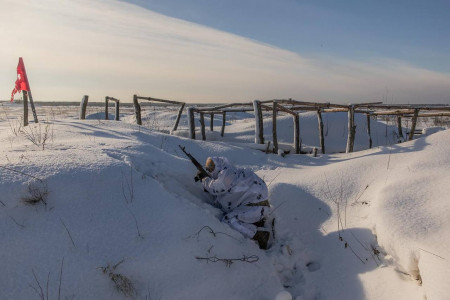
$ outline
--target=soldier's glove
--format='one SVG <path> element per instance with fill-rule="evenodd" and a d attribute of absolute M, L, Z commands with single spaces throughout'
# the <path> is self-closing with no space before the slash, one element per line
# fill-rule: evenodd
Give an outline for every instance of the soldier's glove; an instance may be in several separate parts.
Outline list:
<path fill-rule="evenodd" d="M 195 182 L 200 181 L 207 177 L 208 175 L 206 173 L 199 170 L 194 178 Z"/>

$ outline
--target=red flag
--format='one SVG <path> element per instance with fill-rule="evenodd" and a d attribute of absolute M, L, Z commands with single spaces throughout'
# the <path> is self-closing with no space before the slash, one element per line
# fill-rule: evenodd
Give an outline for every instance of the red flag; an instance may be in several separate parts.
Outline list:
<path fill-rule="evenodd" d="M 17 79 L 15 83 L 15 87 L 12 92 L 11 95 L 11 102 L 13 102 L 15 94 L 23 90 L 30 91 L 30 89 L 26 72 L 22 57 L 21 58 L 20 56 L 19 61 L 17 68 Z"/>

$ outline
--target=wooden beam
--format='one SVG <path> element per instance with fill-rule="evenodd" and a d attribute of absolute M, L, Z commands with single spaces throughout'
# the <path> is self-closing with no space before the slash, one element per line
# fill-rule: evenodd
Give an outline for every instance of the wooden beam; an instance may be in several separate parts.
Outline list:
<path fill-rule="evenodd" d="M 185 103 L 182 103 L 178 112 L 176 120 L 171 132 L 172 132 L 176 131 L 179 124 L 179 122 L 181 118 L 182 113 L 185 106 Z"/>
<path fill-rule="evenodd" d="M 82 99 L 80 105 L 80 113 L 79 118 L 80 120 L 84 120 L 86 116 L 86 110 L 88 102 L 89 95 L 84 95 Z"/>
<path fill-rule="evenodd" d="M 25 90 L 22 91 L 23 97 L 23 109 L 24 107 L 23 116 L 23 127 L 28 126 L 28 92 Z"/>
<path fill-rule="evenodd" d="M 225 110 L 222 114 L 222 121 L 221 136 L 222 138 L 224 135 L 226 123 L 226 113 Z"/>
<path fill-rule="evenodd" d="M 412 119 L 412 123 L 411 128 L 409 134 L 409 136 L 408 141 L 413 140 L 414 136 L 414 132 L 416 127 L 417 120 L 419 112 L 419 109 L 415 109 L 414 114 Z"/>
<path fill-rule="evenodd" d="M 317 111 L 319 135 L 319 140 L 322 153 L 323 154 L 325 154 L 324 135 L 323 130 L 323 123 L 321 111 L 320 109 L 318 110 Z"/>
<path fill-rule="evenodd" d="M 254 112 L 255 116 L 255 143 L 258 144 L 264 144 L 264 139 L 263 122 L 263 118 L 261 106 L 262 106 L 259 100 L 254 100 L 253 105 Z"/>
<path fill-rule="evenodd" d="M 194 108 L 192 107 L 188 107 L 187 109 L 189 133 L 189 137 L 192 139 L 195 139 L 195 123 L 194 112 Z"/>
<path fill-rule="evenodd" d="M 168 100 L 155 98 L 149 97 L 137 96 L 137 99 L 145 100 L 149 101 L 153 101 L 158 102 L 171 104 L 180 105 L 184 103 L 185 102 L 176 101 L 172 100 Z"/>
<path fill-rule="evenodd" d="M 205 125 L 204 117 L 204 113 L 202 112 L 198 113 L 200 114 L 200 119 L 199 119 L 201 127 L 201 132 L 203 142 L 205 139 L 206 141 Z"/>
<path fill-rule="evenodd" d="M 210 131 L 213 131 L 214 129 L 214 113 L 211 113 L 210 116 Z"/>
<path fill-rule="evenodd" d="M 369 140 L 369 149 L 372 148 L 372 144 L 371 131 L 371 123 L 370 116 L 371 118 L 370 114 L 366 114 L 367 128 L 367 132 Z"/>
<path fill-rule="evenodd" d="M 346 153 L 350 153 L 353 152 L 355 135 L 355 131 L 356 127 L 354 121 L 354 111 L 355 109 L 353 105 L 351 105 L 349 106 L 348 115 L 348 135 L 347 140 Z"/>
<path fill-rule="evenodd" d="M 278 105 L 277 101 L 273 101 L 273 113 L 272 118 L 273 124 L 272 128 L 273 144 L 274 148 L 273 149 L 274 153 L 278 153 L 278 149 L 277 134 L 277 117 Z"/>
<path fill-rule="evenodd" d="M 301 152 L 301 148 L 300 133 L 300 129 L 299 116 L 300 115 L 296 114 L 293 116 L 294 122 L 294 149 L 296 154 L 300 154 Z"/>
<path fill-rule="evenodd" d="M 403 139 L 402 126 L 402 117 L 399 115 L 397 115 L 397 121 L 398 137 L 402 139 Z M 401 142 L 401 141 L 402 140 L 398 141 Z"/>
<path fill-rule="evenodd" d="M 135 112 L 136 122 L 138 125 L 142 125 L 141 114 L 141 108 L 139 102 L 138 104 L 138 99 L 137 95 L 134 95 L 133 98 L 133 103 Z"/>
<path fill-rule="evenodd" d="M 108 114 L 109 112 L 109 98 L 107 95 L 105 98 L 105 120 L 108 120 L 109 118 Z"/>
<path fill-rule="evenodd" d="M 36 123 L 38 123 L 38 120 L 36 111 L 33 98 L 31 91 L 32 90 L 28 91 L 28 96 L 29 100 L 33 115 L 34 121 Z M 87 104 L 87 99 L 86 102 Z"/>

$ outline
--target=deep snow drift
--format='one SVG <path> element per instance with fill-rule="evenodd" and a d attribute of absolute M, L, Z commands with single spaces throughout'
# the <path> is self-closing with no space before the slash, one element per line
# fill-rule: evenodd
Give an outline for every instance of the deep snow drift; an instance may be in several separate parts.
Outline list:
<path fill-rule="evenodd" d="M 230 120 L 223 140 L 217 132 L 208 132 L 208 141 L 188 140 L 183 125 L 175 135 L 168 135 L 132 124 L 132 116 L 121 116 L 122 121 L 87 120 L 79 121 L 71 117 L 49 117 L 49 123 L 33 124 L 19 132 L 17 116 L 20 106 L 5 104 L 0 121 L 0 264 L 0 299 L 39 299 L 40 295 L 64 299 L 123 299 L 126 293 L 117 289 L 110 275 L 102 271 L 109 265 L 112 273 L 128 279 L 134 287 L 128 293 L 137 299 L 273 299 L 285 290 L 298 299 L 449 299 L 450 222 L 450 170 L 450 130 L 443 131 L 400 144 L 392 144 L 394 129 L 379 122 L 372 128 L 376 145 L 387 145 L 348 154 L 338 153 L 312 157 L 308 155 L 288 155 L 283 157 L 254 149 L 253 124 L 243 113 Z M 207 204 L 207 196 L 193 179 L 196 170 L 177 147 L 181 144 L 202 163 L 210 155 L 225 156 L 237 166 L 250 168 L 267 182 L 276 221 L 276 239 L 271 249 L 266 251 L 219 221 L 221 211 Z M 346 114 L 329 114 L 327 148 L 338 152 L 345 148 Z M 306 113 L 300 121 L 304 150 L 317 146 L 317 118 Z M 282 145 L 288 149 L 292 139 L 291 118 L 284 118 L 278 126 Z M 357 128 L 357 150 L 368 146 L 361 121 Z M 162 117 L 160 125 L 172 121 L 172 114 L 151 112 Z M 40 195 L 45 200 L 33 205 L 25 203 Z M 266 139 L 270 140 L 270 121 L 265 119 Z M 44 144 L 35 138 L 49 135 Z"/>

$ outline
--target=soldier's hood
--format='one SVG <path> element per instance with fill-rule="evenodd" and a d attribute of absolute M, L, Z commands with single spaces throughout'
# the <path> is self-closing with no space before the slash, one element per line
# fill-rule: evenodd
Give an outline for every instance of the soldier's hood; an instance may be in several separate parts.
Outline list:
<path fill-rule="evenodd" d="M 218 173 L 226 168 L 230 168 L 232 167 L 227 158 L 223 157 L 209 157 L 213 160 L 215 167 L 215 168 L 213 172 L 209 172 L 207 171 L 213 178 L 217 178 Z"/>

